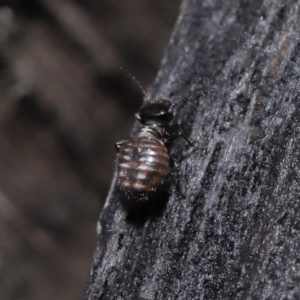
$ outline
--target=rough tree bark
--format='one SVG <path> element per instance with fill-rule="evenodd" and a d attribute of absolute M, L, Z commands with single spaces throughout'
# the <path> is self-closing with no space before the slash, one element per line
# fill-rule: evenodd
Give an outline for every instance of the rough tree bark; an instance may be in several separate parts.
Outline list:
<path fill-rule="evenodd" d="M 172 145 L 170 154 L 180 162 L 180 183 L 185 197 L 179 201 L 175 191 L 171 193 L 162 215 L 147 220 L 140 226 L 126 219 L 126 214 L 118 201 L 119 196 L 113 184 L 104 209 L 99 220 L 99 242 L 94 255 L 92 268 L 83 299 L 295 299 L 300 297 L 300 266 L 299 262 L 300 244 L 299 176 L 300 158 L 298 137 L 299 129 L 299 108 L 300 22 L 300 1 L 282 0 L 249 1 L 243 0 L 237 1 L 185 0 L 164 59 L 149 98 L 160 95 L 176 101 L 188 95 L 188 102 L 177 109 L 176 121 L 183 121 L 195 145 L 191 148 L 178 138 Z"/>

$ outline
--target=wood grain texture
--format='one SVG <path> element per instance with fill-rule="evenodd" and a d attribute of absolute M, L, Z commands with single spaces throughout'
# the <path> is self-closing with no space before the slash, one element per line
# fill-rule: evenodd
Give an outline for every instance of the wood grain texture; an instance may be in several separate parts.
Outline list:
<path fill-rule="evenodd" d="M 180 164 L 181 175 L 180 180 L 185 199 L 179 200 L 175 192 L 171 193 L 162 216 L 148 219 L 142 224 L 129 223 L 119 201 L 119 196 L 114 187 L 114 182 L 99 221 L 99 240 L 94 255 L 93 264 L 83 299 L 275 299 L 298 299 L 300 294 L 299 282 L 300 276 L 299 254 L 300 250 L 299 169 L 300 163 L 299 124 L 300 6 L 299 1 L 238 1 L 184 0 L 168 49 L 150 94 L 150 98 L 161 96 L 174 100 L 188 96 L 188 102 L 179 106 L 176 120 L 184 123 L 195 145 L 191 148 L 181 140 L 176 140 L 171 146 L 171 154 Z"/>

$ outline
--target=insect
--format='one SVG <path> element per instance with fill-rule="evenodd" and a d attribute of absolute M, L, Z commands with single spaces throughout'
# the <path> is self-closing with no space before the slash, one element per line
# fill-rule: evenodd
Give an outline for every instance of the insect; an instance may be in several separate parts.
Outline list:
<path fill-rule="evenodd" d="M 165 185 L 171 164 L 176 172 L 178 184 L 178 164 L 169 155 L 166 144 L 167 140 L 166 135 L 167 135 L 166 128 L 174 118 L 174 108 L 178 103 L 174 104 L 169 100 L 161 98 L 146 102 L 135 116 L 142 126 L 137 136 L 128 140 L 122 141 L 116 143 L 117 155 L 117 168 L 116 172 L 117 180 L 117 185 L 120 190 L 124 192 L 125 196 L 122 201 L 129 212 L 137 212 L 142 215 L 144 210 L 148 215 L 147 209 L 153 209 L 152 203 L 157 207 L 163 204 L 160 198 L 156 197 L 159 201 L 155 201 L 154 194 L 157 196 L 165 192 Z M 146 98 L 146 93 L 139 81 L 125 68 L 121 67 L 133 81 L 137 84 Z M 181 124 L 182 131 L 181 134 L 191 146 L 192 144 L 187 137 L 186 132 Z"/>
<path fill-rule="evenodd" d="M 116 143 L 116 148 L 118 153 L 117 160 L 117 183 L 119 187 L 125 194 L 127 203 L 130 203 L 131 206 L 144 203 L 151 199 L 155 193 L 163 187 L 167 176 L 169 172 L 170 163 L 173 162 L 169 155 L 166 145 L 166 127 L 172 120 L 174 116 L 174 108 L 175 104 L 165 99 L 160 98 L 147 102 L 135 116 L 142 126 L 137 136 L 131 139 Z"/>

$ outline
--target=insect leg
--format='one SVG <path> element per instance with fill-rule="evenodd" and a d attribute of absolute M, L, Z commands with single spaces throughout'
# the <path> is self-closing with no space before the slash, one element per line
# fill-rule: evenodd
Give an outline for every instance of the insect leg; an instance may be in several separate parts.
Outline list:
<path fill-rule="evenodd" d="M 181 127 L 182 132 L 180 134 L 186 141 L 191 147 L 193 147 L 193 143 L 190 141 L 188 137 L 185 129 L 182 123 L 180 121 L 179 124 Z"/>
<path fill-rule="evenodd" d="M 115 144 L 115 145 L 117 153 L 121 152 L 120 151 L 120 150 L 126 141 L 127 140 L 123 140 L 118 142 Z"/>

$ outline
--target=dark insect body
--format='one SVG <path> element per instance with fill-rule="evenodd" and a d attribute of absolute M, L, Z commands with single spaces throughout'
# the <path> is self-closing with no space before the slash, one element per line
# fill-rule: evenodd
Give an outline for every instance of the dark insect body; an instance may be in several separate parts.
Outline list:
<path fill-rule="evenodd" d="M 161 185 L 168 172 L 169 158 L 167 150 L 163 142 L 154 134 L 146 133 L 147 134 L 140 133 L 138 137 L 125 142 L 120 150 L 118 166 L 119 168 L 118 173 L 119 185 L 125 190 L 136 192 L 145 192 L 153 190 L 158 186 Z"/>
<path fill-rule="evenodd" d="M 154 193 L 163 186 L 169 171 L 170 159 L 165 143 L 165 128 L 173 118 L 174 114 L 173 107 L 175 106 L 169 100 L 161 99 L 156 99 L 145 104 L 137 115 L 135 116 L 142 125 L 137 137 L 125 141 L 117 142 L 116 147 L 118 152 L 117 165 L 117 183 L 120 189 L 124 192 L 127 199 L 131 204 L 136 203 L 142 203 L 146 202 L 152 198 Z"/>

